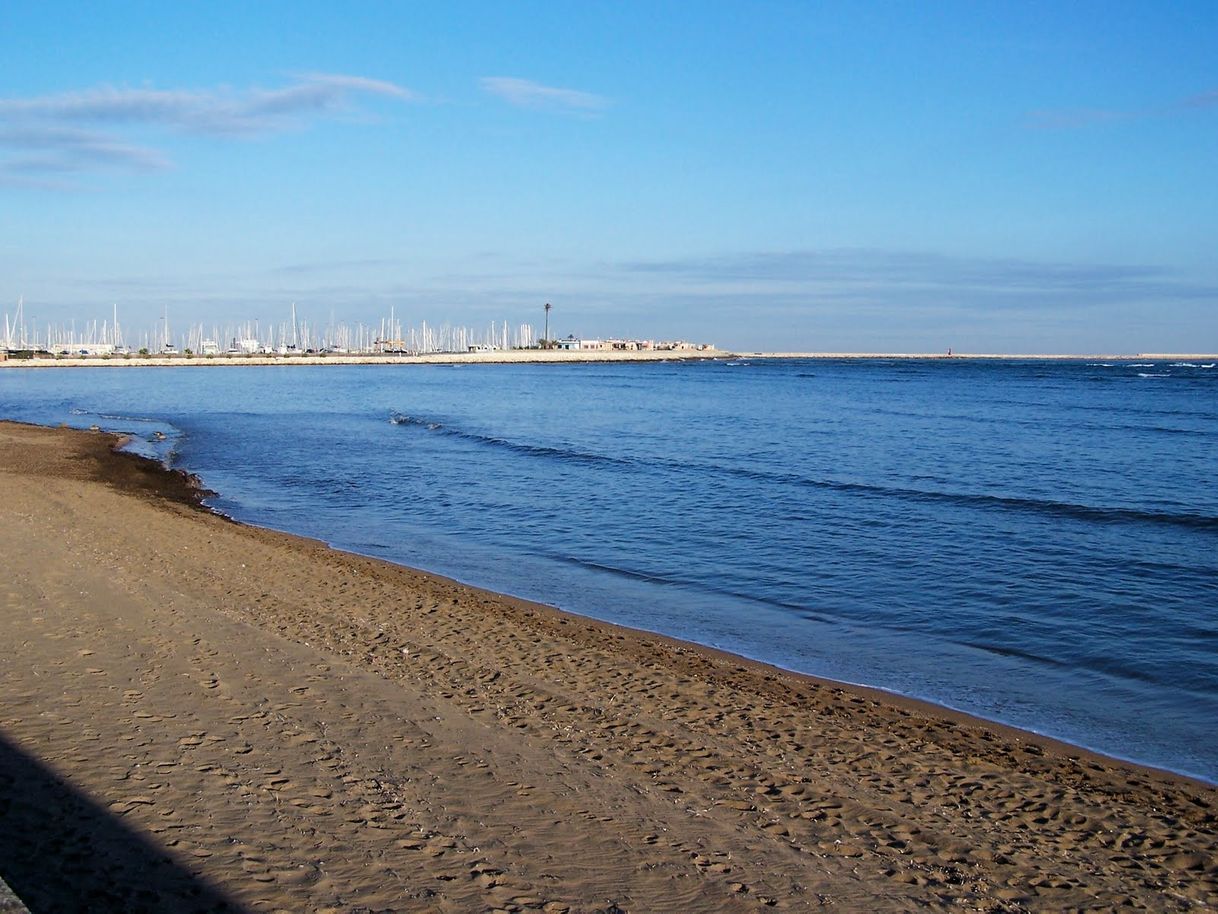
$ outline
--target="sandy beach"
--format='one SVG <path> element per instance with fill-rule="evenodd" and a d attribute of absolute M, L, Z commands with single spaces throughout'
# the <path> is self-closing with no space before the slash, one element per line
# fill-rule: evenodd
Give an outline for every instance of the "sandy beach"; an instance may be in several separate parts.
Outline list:
<path fill-rule="evenodd" d="M 1218 903 L 1218 789 L 911 701 L 784 672 L 699 647 L 607 625 L 277 532 L 239 525 L 198 507 L 198 494 L 186 477 L 112 449 L 116 439 L 104 434 L 0 423 L 0 540 L 4 650 L 0 654 L 0 875 L 34 911 L 441 911 L 652 912 L 789 910 L 904 911 L 1212 910 Z"/>

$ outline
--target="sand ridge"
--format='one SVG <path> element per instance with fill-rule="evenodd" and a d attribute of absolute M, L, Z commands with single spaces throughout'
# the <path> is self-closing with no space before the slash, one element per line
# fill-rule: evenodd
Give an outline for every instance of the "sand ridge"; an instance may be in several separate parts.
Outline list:
<path fill-rule="evenodd" d="M 1215 788 L 1109 760 L 919 705 L 782 672 L 675 641 L 609 626 L 279 533 L 242 526 L 194 508 L 189 480 L 110 453 L 109 436 L 0 423 L 0 543 L 7 564 L 0 603 L 9 648 L 0 655 L 0 736 L 53 771 L 168 861 L 152 896 L 131 867 L 108 866 L 106 846 L 86 856 L 30 841 L 0 872 L 33 907 L 55 901 L 28 876 L 47 866 L 84 885 L 107 885 L 104 910 L 176 910 L 507 911 L 962 910 L 1203 910 L 1218 905 L 1218 823 Z M 23 815 L 21 785 L 0 771 L 0 831 Z"/>

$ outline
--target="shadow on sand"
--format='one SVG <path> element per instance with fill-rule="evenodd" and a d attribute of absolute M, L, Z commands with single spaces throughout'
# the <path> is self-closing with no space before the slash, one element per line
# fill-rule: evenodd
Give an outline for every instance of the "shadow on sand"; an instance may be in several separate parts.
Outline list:
<path fill-rule="evenodd" d="M 165 851 L 137 833 L 30 754 L 0 734 L 0 874 L 34 914 L 49 912 L 206 912 L 240 912 L 244 909 L 216 888 L 172 859 Z"/>

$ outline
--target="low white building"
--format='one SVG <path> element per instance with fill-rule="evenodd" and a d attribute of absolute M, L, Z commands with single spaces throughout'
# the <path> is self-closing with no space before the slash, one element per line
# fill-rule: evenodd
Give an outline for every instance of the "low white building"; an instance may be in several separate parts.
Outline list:
<path fill-rule="evenodd" d="M 583 339 L 570 336 L 565 339 L 561 339 L 557 341 L 558 348 L 564 350 L 581 350 L 585 351 L 592 350 L 600 350 L 605 348 L 604 342 L 596 339 Z"/>

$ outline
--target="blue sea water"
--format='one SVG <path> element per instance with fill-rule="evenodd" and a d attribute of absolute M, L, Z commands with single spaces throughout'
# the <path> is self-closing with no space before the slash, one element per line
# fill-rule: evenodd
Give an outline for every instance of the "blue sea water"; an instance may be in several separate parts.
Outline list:
<path fill-rule="evenodd" d="M 104 427 L 137 433 L 141 448 L 198 474 L 217 493 L 214 507 L 238 519 L 294 532 L 603 619 L 701 642 L 788 668 L 916 696 L 1116 755 L 1218 781 L 1218 369 L 1183 363 L 1130 363 L 744 359 L 727 362 L 569 365 L 0 370 L 0 415 L 30 421 Z"/>

